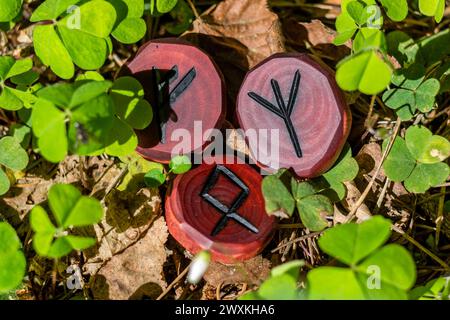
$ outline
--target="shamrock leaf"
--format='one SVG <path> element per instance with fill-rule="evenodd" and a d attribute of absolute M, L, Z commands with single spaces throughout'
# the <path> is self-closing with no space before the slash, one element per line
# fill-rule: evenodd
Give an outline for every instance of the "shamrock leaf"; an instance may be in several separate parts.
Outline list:
<path fill-rule="evenodd" d="M 427 16 L 434 17 L 435 17 L 435 21 L 439 23 L 442 19 L 444 15 L 445 4 L 445 0 L 419 0 L 419 9 L 421 13 Z"/>
<path fill-rule="evenodd" d="M 381 0 L 381 4 L 386 10 L 388 17 L 394 21 L 401 21 L 405 19 L 408 13 L 408 5 L 407 0 Z"/>
<path fill-rule="evenodd" d="M 376 51 L 371 50 L 369 51 L 363 51 L 348 58 L 342 61 L 338 66 L 336 77 L 337 82 L 342 89 L 349 91 L 358 90 L 366 94 L 376 94 L 384 90 L 390 82 L 392 71 L 390 66 L 378 56 Z"/>
<path fill-rule="evenodd" d="M 83 250 L 95 244 L 95 239 L 84 237 L 68 235 L 68 230 L 74 227 L 79 227 L 88 226 L 99 222 L 103 216 L 103 208 L 98 200 L 86 196 L 82 196 L 80 191 L 75 187 L 71 185 L 61 184 L 55 184 L 50 189 L 48 195 L 49 206 L 57 223 L 57 227 L 54 226 L 44 208 L 40 206 L 35 206 L 32 210 L 30 216 L 31 227 L 35 233 L 33 237 L 33 245 L 36 251 L 39 255 L 53 258 L 59 258 L 70 253 L 73 249 L 78 250 Z"/>
<path fill-rule="evenodd" d="M 28 85 L 30 85 L 37 80 L 38 76 L 37 73 L 31 70 L 33 65 L 31 58 L 28 58 L 20 60 L 16 60 L 9 56 L 0 56 L 0 108 L 8 110 L 20 110 L 24 105 L 28 106 L 35 101 L 34 95 L 26 91 Z M 9 79 L 10 79 L 12 83 L 25 86 L 21 91 L 21 87 L 13 88 L 4 82 Z"/>
<path fill-rule="evenodd" d="M 176 5 L 178 1 L 179 0 L 150 0 L 150 9 L 152 14 L 157 13 L 167 13 L 171 11 Z M 156 12 L 154 11 L 156 8 Z"/>
<path fill-rule="evenodd" d="M 368 28 L 361 28 L 357 34 L 354 40 L 353 45 L 353 50 L 356 52 L 366 49 L 379 49 L 382 51 L 386 51 L 387 49 L 386 39 L 384 33 L 378 29 Z"/>
<path fill-rule="evenodd" d="M 359 169 L 358 163 L 356 161 L 352 156 L 352 151 L 349 144 L 347 143 L 344 148 L 335 164 L 333 168 L 328 171 L 321 177 L 317 178 L 314 182 L 319 186 L 324 186 L 322 193 L 328 196 L 332 201 L 336 202 L 341 200 L 345 197 L 346 191 L 345 187 L 343 182 L 351 181 L 357 176 Z"/>
<path fill-rule="evenodd" d="M 17 16 L 21 9 L 23 0 L 0 0 L 0 22 L 8 22 L 12 20 Z"/>
<path fill-rule="evenodd" d="M 418 43 L 417 43 L 407 34 L 398 30 L 389 33 L 386 38 L 387 42 L 388 52 L 391 55 L 396 58 L 396 60 L 404 66 L 407 67 L 415 63 L 415 64 L 420 65 L 424 63 L 424 58 L 422 54 L 422 51 Z"/>
<path fill-rule="evenodd" d="M 20 171 L 26 168 L 29 160 L 27 152 L 23 149 L 18 140 L 11 136 L 7 136 L 0 139 L 0 195 L 6 193 L 9 189 L 10 185 L 10 181 L 7 174 L 2 170 L 2 166 L 14 171 Z"/>
<path fill-rule="evenodd" d="M 192 166 L 192 164 L 189 158 L 185 155 L 180 155 L 182 156 L 176 156 L 171 159 L 169 163 L 169 167 L 173 173 L 178 174 L 182 174 L 190 170 Z"/>
<path fill-rule="evenodd" d="M 379 13 L 379 8 L 376 4 L 375 0 L 364 0 L 360 1 L 354 0 L 344 0 L 341 4 L 341 13 L 336 20 L 336 29 L 338 34 L 334 40 L 334 45 L 341 45 L 351 39 L 360 28 L 365 27 L 379 29 L 383 23 L 382 17 Z"/>
<path fill-rule="evenodd" d="M 295 201 L 289 190 L 280 178 L 276 175 L 269 175 L 264 178 L 262 182 L 262 191 L 265 201 L 265 208 L 266 212 L 270 215 L 274 215 L 279 216 L 285 218 L 292 216 L 295 208 Z"/>
<path fill-rule="evenodd" d="M 36 9 L 30 19 L 33 22 L 52 20 L 57 22 L 47 25 L 39 25 L 34 28 L 33 35 L 33 41 L 36 53 L 45 65 L 49 66 L 61 78 L 68 79 L 74 76 L 74 63 L 82 69 L 91 70 L 96 69 L 102 66 L 111 49 L 111 42 L 109 36 L 114 26 L 116 19 L 116 11 L 110 3 L 105 1 L 93 1 L 85 2 L 78 7 L 74 6 L 80 0 L 47 0 Z M 61 19 L 57 20 L 66 10 L 68 14 Z"/>
<path fill-rule="evenodd" d="M 407 290 L 414 284 L 416 275 L 414 262 L 410 254 L 402 247 L 396 244 L 391 244 L 381 247 L 390 236 L 390 222 L 380 216 L 376 216 L 360 224 L 343 224 L 327 230 L 319 240 L 319 246 L 326 253 L 349 266 L 351 268 L 337 267 L 321 267 L 314 269 L 307 274 L 308 299 L 407 299 Z"/>
<path fill-rule="evenodd" d="M 166 175 L 164 174 L 163 170 L 155 168 L 147 172 L 144 176 L 144 181 L 147 187 L 152 188 L 156 188 L 160 186 L 164 183 L 166 179 Z"/>
<path fill-rule="evenodd" d="M 137 42 L 144 37 L 147 28 L 145 22 L 142 18 L 144 11 L 144 0 L 108 0 L 115 8 L 117 15 L 116 23 L 112 32 L 112 36 L 122 43 L 128 44 Z"/>
<path fill-rule="evenodd" d="M 141 84 L 134 78 L 128 76 L 119 78 L 115 81 L 111 89 L 111 97 L 113 98 L 116 112 L 120 119 L 127 123 L 135 129 L 144 129 L 151 123 L 153 116 L 153 112 L 149 103 L 144 98 L 144 91 Z"/>
<path fill-rule="evenodd" d="M 32 127 L 34 135 L 38 138 L 37 144 L 42 155 L 51 162 L 61 161 L 67 154 L 69 150 L 75 154 L 86 155 L 103 150 L 107 144 L 115 118 L 112 98 L 106 93 L 113 83 L 106 81 L 98 81 L 84 80 L 69 84 L 58 84 L 46 87 L 36 92 L 39 98 L 32 111 Z"/>
<path fill-rule="evenodd" d="M 297 207 L 301 220 L 305 227 L 312 231 L 321 231 L 329 225 L 327 218 L 333 214 L 334 210 L 333 206 L 331 202 L 326 196 L 322 195 L 311 195 L 297 200 Z"/>
<path fill-rule="evenodd" d="M 412 65 L 408 68 L 400 71 L 392 77 L 392 83 L 398 87 L 396 88 L 388 90 L 383 94 L 383 102 L 389 107 L 395 110 L 401 120 L 410 120 L 414 115 L 416 111 L 427 112 L 431 111 L 434 107 L 436 96 L 439 92 L 440 88 L 439 80 L 432 78 L 424 80 L 425 68 L 421 65 Z"/>
<path fill-rule="evenodd" d="M 21 243 L 14 229 L 6 222 L 0 222 L 0 293 L 14 289 L 21 283 L 26 271 L 26 260 L 24 254 L 21 249 Z"/>
<path fill-rule="evenodd" d="M 449 166 L 445 163 L 441 162 L 450 156 L 450 142 L 443 137 L 434 135 L 426 128 L 417 126 L 412 126 L 406 131 L 405 140 L 399 137 L 397 137 L 390 152 L 383 165 L 386 175 L 392 180 L 398 182 L 404 181 L 406 189 L 411 192 L 422 193 L 426 191 L 431 187 L 441 184 L 446 180 L 450 172 Z M 387 147 L 387 141 L 384 141 L 383 148 Z"/>

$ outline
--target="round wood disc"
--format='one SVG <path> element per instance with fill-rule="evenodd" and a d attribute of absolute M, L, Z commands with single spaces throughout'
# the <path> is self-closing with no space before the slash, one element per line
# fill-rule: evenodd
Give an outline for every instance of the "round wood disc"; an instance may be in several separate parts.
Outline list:
<path fill-rule="evenodd" d="M 351 125 L 351 114 L 342 93 L 335 82 L 333 75 L 305 54 L 284 54 L 274 55 L 257 65 L 246 75 L 238 96 L 236 114 L 239 124 L 243 130 L 254 129 L 257 133 L 261 129 L 278 129 L 278 140 L 273 132 L 269 131 L 268 138 L 264 140 L 256 141 L 254 137 L 246 135 L 252 157 L 258 165 L 272 172 L 282 168 L 292 168 L 299 177 L 312 177 L 320 175 L 331 167 L 339 155 L 346 141 Z M 261 141 L 267 141 L 267 148 L 260 148 Z M 262 139 L 259 133 L 257 139 Z"/>
<path fill-rule="evenodd" d="M 137 130 L 138 142 L 137 152 L 147 159 L 164 163 L 168 163 L 173 155 L 201 152 L 208 139 L 207 131 L 216 128 L 220 128 L 225 115 L 225 88 L 222 74 L 211 58 L 201 50 L 187 42 L 179 39 L 166 38 L 150 41 L 140 48 L 135 58 L 125 66 L 123 74 L 130 74 L 138 79 L 144 87 L 146 99 L 151 103 L 154 113 L 154 118 L 149 127 L 143 130 Z"/>
<path fill-rule="evenodd" d="M 265 212 L 264 201 L 261 189 L 262 178 L 257 171 L 247 164 L 219 164 L 218 158 L 207 158 L 203 164 L 183 175 L 177 177 L 170 192 L 165 199 L 166 219 L 169 230 L 173 237 L 185 248 L 193 254 L 206 249 L 210 250 L 214 261 L 230 264 L 251 258 L 261 252 L 271 239 L 275 226 L 275 219 Z"/>

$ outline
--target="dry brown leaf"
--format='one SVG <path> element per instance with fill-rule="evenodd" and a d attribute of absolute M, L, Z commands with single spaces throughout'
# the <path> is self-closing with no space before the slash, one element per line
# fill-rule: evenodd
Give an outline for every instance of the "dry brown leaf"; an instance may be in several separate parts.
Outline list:
<path fill-rule="evenodd" d="M 161 209 L 161 198 L 157 189 L 150 189 L 144 188 L 134 192 L 112 190 L 105 200 L 105 217 L 99 224 L 92 227 L 82 229 L 82 234 L 96 237 L 98 241 L 95 246 L 84 251 L 87 261 L 83 268 L 83 271 L 92 275 L 96 273 L 98 269 L 114 256 L 136 243 L 145 234 L 159 214 Z"/>
<path fill-rule="evenodd" d="M 349 41 L 346 45 L 340 46 L 334 46 L 333 41 L 336 36 L 336 31 L 326 26 L 319 20 L 313 20 L 310 22 L 300 22 L 290 19 L 283 21 L 283 31 L 289 46 L 298 51 L 303 51 L 308 50 L 315 54 L 319 54 L 322 59 L 326 59 L 334 62 L 338 62 L 346 56 L 350 54 L 351 50 L 351 44 Z"/>
<path fill-rule="evenodd" d="M 110 299 L 115 300 L 136 299 L 140 299 L 144 297 L 155 298 L 167 287 L 163 274 L 163 265 L 166 261 L 167 255 L 166 249 L 164 245 L 168 237 L 168 232 L 164 217 L 159 217 L 144 236 L 133 245 L 121 253 L 114 256 L 99 271 L 92 279 L 91 284 L 91 288 L 95 299 Z"/>
<path fill-rule="evenodd" d="M 260 255 L 259 255 L 251 259 L 234 265 L 226 265 L 218 263 L 211 263 L 204 277 L 208 284 L 215 287 L 221 285 L 241 283 L 246 283 L 250 285 L 254 284 L 258 285 L 269 276 L 271 264 L 270 261 L 264 258 Z"/>
<path fill-rule="evenodd" d="M 233 106 L 241 83 L 247 71 L 258 63 L 272 54 L 285 51 L 281 27 L 277 15 L 268 8 L 267 0 L 226 0 L 212 7 L 202 14 L 200 19 L 194 21 L 192 30 L 184 34 L 184 38 L 197 45 L 211 55 L 220 67 L 226 79 L 228 93 Z"/>

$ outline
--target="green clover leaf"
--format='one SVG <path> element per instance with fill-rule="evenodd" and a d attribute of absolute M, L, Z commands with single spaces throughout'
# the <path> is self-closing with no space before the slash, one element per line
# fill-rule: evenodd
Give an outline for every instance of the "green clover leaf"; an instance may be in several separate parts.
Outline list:
<path fill-rule="evenodd" d="M 383 95 L 383 101 L 388 107 L 395 110 L 400 119 L 405 120 L 410 120 L 414 115 L 417 110 L 425 113 L 430 111 L 433 109 L 437 95 L 440 89 L 440 84 L 438 80 L 433 78 L 424 80 L 425 68 L 421 65 L 411 65 L 409 68 L 398 71 L 392 78 L 392 83 L 398 87 L 386 91 Z"/>
<path fill-rule="evenodd" d="M 9 56 L 0 56 L 0 108 L 13 111 L 21 109 L 24 105 L 28 107 L 35 101 L 35 97 L 32 93 L 27 92 L 28 86 L 35 82 L 38 78 L 38 74 L 31 70 L 33 66 L 31 58 L 28 58 L 20 60 L 16 60 Z M 21 85 L 14 88 L 4 83 L 9 79 L 13 84 Z"/>
<path fill-rule="evenodd" d="M 151 123 L 153 116 L 153 112 L 149 103 L 144 98 L 144 91 L 142 86 L 139 81 L 131 77 L 127 76 L 116 79 L 111 89 L 111 97 L 113 98 L 116 112 L 120 119 L 124 121 L 135 129 L 144 129 Z"/>
<path fill-rule="evenodd" d="M 0 22 L 9 22 L 13 20 L 19 13 L 22 7 L 22 4 L 23 0 L 0 0 Z"/>
<path fill-rule="evenodd" d="M 99 201 L 93 198 L 81 195 L 81 192 L 75 186 L 64 184 L 55 184 L 50 189 L 48 195 L 49 206 L 57 223 L 57 227 L 54 226 L 44 208 L 40 206 L 35 206 L 30 213 L 30 221 L 32 229 L 35 233 L 33 237 L 33 245 L 37 253 L 42 256 L 53 258 L 59 258 L 68 254 L 73 250 L 83 250 L 95 244 L 95 239 L 84 237 L 69 235 L 68 232 L 71 228 L 87 226 L 97 223 L 103 218 L 103 209 Z"/>
<path fill-rule="evenodd" d="M 416 276 L 415 264 L 409 252 L 398 244 L 391 244 L 381 247 L 386 242 L 390 235 L 390 221 L 385 219 L 380 216 L 376 216 L 358 225 L 353 223 L 340 225 L 325 231 L 323 235 L 319 240 L 319 246 L 327 254 L 350 266 L 350 268 L 338 267 L 323 267 L 315 268 L 307 274 L 308 287 L 308 299 L 407 299 L 407 291 L 414 284 Z"/>
<path fill-rule="evenodd" d="M 12 226 L 5 222 L 0 222 L 0 292 L 5 292 L 16 288 L 21 283 L 26 271 L 26 261 L 25 256 L 21 249 L 21 242 Z"/>
<path fill-rule="evenodd" d="M 404 181 L 405 186 L 408 191 L 416 193 L 422 193 L 426 191 L 431 187 L 444 183 L 449 175 L 450 169 L 448 165 L 442 162 L 450 156 L 450 142 L 446 139 L 440 136 L 434 135 L 426 128 L 417 126 L 411 126 L 406 132 L 405 139 L 397 137 L 390 152 L 383 165 L 386 175 L 392 180 L 398 182 Z M 384 141 L 383 148 L 387 147 L 387 141 Z"/>
<path fill-rule="evenodd" d="M 341 62 L 338 66 L 336 77 L 337 82 L 342 89 L 349 91 L 359 90 L 363 93 L 372 95 L 379 93 L 385 89 L 390 82 L 392 71 L 390 66 L 382 59 L 378 55 L 377 51 L 371 50 L 369 51 L 362 51 L 359 53 L 349 57 Z"/>
<path fill-rule="evenodd" d="M 134 43 L 143 38 L 146 32 L 147 28 L 146 24 L 142 17 L 144 13 L 144 0 L 108 0 L 114 7 L 117 14 L 117 19 L 112 34 L 112 36 L 122 43 L 129 44 Z"/>
<path fill-rule="evenodd" d="M 146 186 L 150 188 L 156 188 L 160 186 L 164 183 L 166 179 L 166 175 L 164 174 L 163 170 L 156 168 L 147 172 L 144 176 L 144 181 Z"/>
<path fill-rule="evenodd" d="M 80 0 L 47 0 L 36 9 L 30 19 L 32 22 L 47 21 L 57 21 L 52 24 L 35 26 L 33 33 L 33 41 L 37 55 L 45 65 L 49 66 L 55 74 L 64 79 L 68 79 L 74 76 L 74 64 L 85 70 L 93 70 L 102 66 L 111 49 L 111 42 L 109 36 L 113 29 L 116 19 L 116 11 L 110 3 L 105 1 L 93 1 L 85 2 L 78 7 L 74 6 Z M 57 20 L 64 12 L 69 13 L 61 19 Z"/>
<path fill-rule="evenodd" d="M 442 19 L 444 15 L 445 5 L 445 0 L 419 0 L 419 9 L 421 13 L 427 16 L 434 17 L 435 17 L 435 21 L 439 23 Z"/>
<path fill-rule="evenodd" d="M 169 163 L 169 167 L 173 173 L 177 174 L 181 174 L 185 173 L 191 169 L 192 165 L 191 161 L 189 157 L 185 155 L 180 155 L 172 158 Z"/>
<path fill-rule="evenodd" d="M 19 140 L 11 136 L 7 136 L 0 139 L 0 195 L 5 194 L 9 190 L 10 184 L 10 180 L 8 177 L 7 173 L 3 171 L 2 166 L 10 170 L 15 171 L 20 171 L 25 169 L 28 164 L 29 159 L 26 151 L 22 147 Z"/>
<path fill-rule="evenodd" d="M 389 18 L 397 22 L 401 21 L 405 19 L 408 13 L 408 5 L 407 0 L 381 0 L 382 7 L 383 6 L 386 10 L 386 12 Z"/>
<path fill-rule="evenodd" d="M 289 217 L 293 214 L 295 207 L 295 201 L 288 188 L 279 177 L 280 176 L 274 175 L 265 176 L 262 182 L 262 191 L 265 201 L 265 209 L 268 214 L 283 217 Z"/>

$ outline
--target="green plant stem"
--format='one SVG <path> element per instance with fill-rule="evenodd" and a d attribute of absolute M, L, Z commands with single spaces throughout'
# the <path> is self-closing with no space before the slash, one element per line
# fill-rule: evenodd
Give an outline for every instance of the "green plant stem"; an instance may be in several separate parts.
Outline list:
<path fill-rule="evenodd" d="M 446 190 L 446 186 L 442 186 L 444 187 L 441 187 L 441 195 L 439 201 L 438 209 L 438 213 L 436 217 L 436 229 L 435 244 L 436 248 L 438 247 L 440 238 L 440 235 L 442 224 L 444 220 L 443 214 L 444 210 L 444 206 Z"/>
<path fill-rule="evenodd" d="M 442 266 L 446 271 L 450 271 L 450 268 L 446 262 L 445 262 L 428 249 L 422 245 L 402 230 L 394 225 L 393 224 L 392 229 L 393 230 L 401 235 L 407 240 L 425 253 Z"/>

